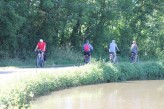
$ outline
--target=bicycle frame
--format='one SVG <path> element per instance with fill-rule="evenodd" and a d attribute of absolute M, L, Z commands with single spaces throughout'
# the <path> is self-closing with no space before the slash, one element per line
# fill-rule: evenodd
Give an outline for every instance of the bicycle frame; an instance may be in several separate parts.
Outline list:
<path fill-rule="evenodd" d="M 84 62 L 86 63 L 90 63 L 90 56 L 88 55 L 84 55 Z"/>
<path fill-rule="evenodd" d="M 109 54 L 109 58 L 110 62 L 114 62 L 114 56 L 113 52 L 110 52 Z"/>
<path fill-rule="evenodd" d="M 39 50 L 37 50 L 36 65 L 37 68 L 42 67 L 44 67 L 44 56 L 43 51 Z"/>
<path fill-rule="evenodd" d="M 131 52 L 130 61 L 132 63 L 139 62 L 139 60 L 138 57 L 139 59 L 138 55 L 134 54 L 136 53 Z"/>

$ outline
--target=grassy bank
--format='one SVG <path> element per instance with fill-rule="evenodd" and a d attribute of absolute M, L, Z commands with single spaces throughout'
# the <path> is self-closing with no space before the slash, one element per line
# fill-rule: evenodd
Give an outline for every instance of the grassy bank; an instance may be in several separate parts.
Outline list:
<path fill-rule="evenodd" d="M 100 62 L 96 62 L 96 63 L 74 68 L 67 70 L 58 70 L 52 73 L 46 72 L 40 73 L 33 75 L 29 75 L 29 77 L 22 78 L 19 80 L 14 80 L 9 84 L 0 88 L 1 96 L 0 94 L 1 107 L 11 108 L 18 109 L 26 108 L 30 108 L 30 101 L 40 96 L 50 93 L 50 92 L 59 90 L 71 87 L 86 85 L 103 83 L 112 82 L 117 82 L 129 80 L 141 80 L 160 79 L 164 79 L 164 62 L 148 62 L 135 64 L 125 63 L 113 64 Z"/>

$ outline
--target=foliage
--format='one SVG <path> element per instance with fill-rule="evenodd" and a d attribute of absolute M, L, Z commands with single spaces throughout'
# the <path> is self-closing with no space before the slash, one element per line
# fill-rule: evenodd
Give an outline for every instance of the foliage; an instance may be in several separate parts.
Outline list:
<path fill-rule="evenodd" d="M 61 65 L 68 64 L 75 64 L 75 65 L 79 64 L 83 62 L 83 56 L 81 52 L 78 52 L 73 49 L 74 48 L 69 45 L 65 45 L 67 46 L 63 46 L 55 49 L 51 51 L 47 57 L 51 57 L 51 58 L 47 60 L 53 60 L 53 62 L 51 63 L 56 64 L 63 64 Z"/>
<path fill-rule="evenodd" d="M 0 0 L 0 41 L 1 45 L 0 58 L 17 58 L 24 59 L 32 57 L 33 51 L 39 38 L 43 38 L 47 43 L 47 50 L 52 51 L 68 44 L 72 45 L 74 50 L 81 51 L 81 47 L 85 40 L 88 38 L 93 45 L 95 55 L 98 57 L 106 55 L 108 51 L 108 45 L 111 40 L 114 39 L 116 40 L 121 51 L 122 55 L 127 55 L 131 44 L 132 40 L 136 40 L 140 50 L 140 57 L 146 56 L 147 57 L 158 57 L 163 60 L 162 54 L 163 54 L 164 27 L 163 23 L 164 15 L 163 16 L 164 9 L 163 5 L 164 1 L 160 0 L 155 1 L 153 0 L 120 0 L 77 0 L 24 0 L 20 1 L 16 0 Z M 52 54 L 49 56 L 52 57 Z"/>

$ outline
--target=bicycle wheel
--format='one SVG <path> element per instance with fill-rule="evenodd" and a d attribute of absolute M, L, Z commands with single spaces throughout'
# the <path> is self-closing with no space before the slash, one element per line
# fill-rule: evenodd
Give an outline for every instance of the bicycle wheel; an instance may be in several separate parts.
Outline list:
<path fill-rule="evenodd" d="M 38 53 L 36 60 L 36 67 L 39 68 L 40 66 L 40 57 Z"/>
<path fill-rule="evenodd" d="M 42 54 L 38 53 L 36 61 L 36 67 L 39 68 L 44 66 L 44 61 L 42 57 Z"/>
<path fill-rule="evenodd" d="M 131 53 L 130 60 L 131 63 L 134 63 L 135 61 L 135 54 L 133 53 Z"/>
<path fill-rule="evenodd" d="M 114 61 L 114 59 L 113 54 L 110 54 L 109 57 L 110 62 L 113 63 Z"/>
<path fill-rule="evenodd" d="M 118 56 L 116 56 L 115 63 L 118 63 Z"/>
<path fill-rule="evenodd" d="M 41 54 L 39 62 L 40 66 L 40 67 L 44 67 L 44 56 L 45 55 Z"/>
<path fill-rule="evenodd" d="M 88 63 L 88 57 L 90 56 L 86 55 L 85 56 L 85 63 Z"/>
<path fill-rule="evenodd" d="M 41 58 L 39 61 L 39 65 L 40 67 L 44 67 L 44 62 Z"/>
<path fill-rule="evenodd" d="M 136 61 L 138 64 L 139 62 L 139 56 L 137 54 Z"/>

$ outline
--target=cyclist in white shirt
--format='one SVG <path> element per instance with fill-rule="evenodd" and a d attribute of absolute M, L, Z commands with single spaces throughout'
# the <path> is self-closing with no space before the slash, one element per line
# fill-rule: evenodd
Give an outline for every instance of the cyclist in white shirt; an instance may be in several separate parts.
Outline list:
<path fill-rule="evenodd" d="M 116 42 L 115 44 L 115 40 L 111 40 L 113 41 L 109 44 L 109 56 L 111 52 L 113 55 L 113 60 L 115 63 L 116 57 L 116 50 L 120 51 L 119 50 L 119 47 L 118 49 Z"/>

